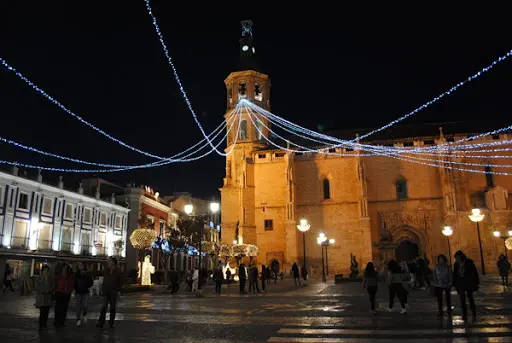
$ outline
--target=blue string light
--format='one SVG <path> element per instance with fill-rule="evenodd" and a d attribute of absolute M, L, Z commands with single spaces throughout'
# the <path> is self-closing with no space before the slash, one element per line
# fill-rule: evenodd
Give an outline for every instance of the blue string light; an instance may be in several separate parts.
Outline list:
<path fill-rule="evenodd" d="M 207 136 L 200 122 L 199 121 L 190 101 L 184 89 L 184 87 L 178 74 L 175 66 L 170 56 L 169 50 L 163 39 L 163 35 L 161 31 L 156 18 L 153 12 L 150 4 L 150 0 L 145 0 L 147 10 L 152 20 L 153 26 L 154 26 L 165 55 L 170 66 L 171 66 L 175 79 L 178 83 L 179 89 L 186 103 L 188 108 L 192 115 L 202 134 L 208 141 L 212 147 L 219 155 L 226 156 L 224 153 L 216 149 L 213 145 L 211 141 L 209 141 Z"/>
<path fill-rule="evenodd" d="M 146 152 L 132 146 L 112 136 L 81 117 L 73 112 L 38 86 L 23 75 L 13 67 L 6 62 L 6 60 L 0 57 L 0 63 L 10 71 L 14 72 L 17 76 L 34 89 L 64 111 L 70 115 L 74 117 L 84 124 L 95 130 L 104 136 L 113 141 L 123 146 L 141 154 L 157 159 L 166 159 L 163 157 Z"/>

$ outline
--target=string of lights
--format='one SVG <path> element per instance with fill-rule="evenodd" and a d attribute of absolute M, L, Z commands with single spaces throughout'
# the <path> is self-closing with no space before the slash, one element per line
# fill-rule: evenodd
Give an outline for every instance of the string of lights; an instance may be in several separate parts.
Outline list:
<path fill-rule="evenodd" d="M 37 169 L 47 171 L 69 173 L 105 173 L 147 168 L 157 167 L 173 163 L 181 163 L 194 161 L 204 157 L 212 153 L 215 149 L 211 149 L 202 155 L 190 158 L 185 158 L 194 154 L 208 146 L 209 142 L 206 142 L 201 149 L 195 151 L 178 160 L 165 159 L 144 165 L 128 166 L 122 168 L 100 169 L 87 169 L 65 168 L 49 167 L 18 162 L 6 160 L 0 160 L 0 164 L 4 164 L 32 169 Z M 227 137 L 233 127 L 234 121 L 233 122 L 225 134 L 222 140 L 221 140 L 215 145 L 216 149 Z M 235 136 L 235 140 L 233 145 L 226 155 L 232 154 L 237 140 L 237 136 Z M 240 128 L 241 120 L 239 115 L 235 114 L 238 119 L 238 131 Z M 223 131 L 219 131 L 216 135 L 220 134 Z M 204 143 L 205 139 L 202 140 Z"/>
<path fill-rule="evenodd" d="M 447 160 L 442 160 L 443 164 L 438 164 L 440 159 L 434 159 L 420 158 L 391 151 L 381 151 L 378 146 L 365 146 L 369 151 L 374 151 L 373 156 L 385 156 L 394 158 L 400 160 L 431 166 L 435 166 L 441 168 L 455 169 L 457 170 L 489 174 L 508 175 L 512 175 L 512 174 L 504 172 L 489 171 L 473 169 L 453 167 L 449 166 L 450 164 L 479 167 L 512 168 L 512 165 L 484 163 L 477 163 L 463 162 Z M 300 152 L 306 152 L 340 156 L 354 156 L 357 154 L 347 154 L 325 151 L 325 149 L 311 149 L 289 141 L 274 132 L 251 111 L 253 110 L 249 108 L 247 113 L 249 118 L 261 137 L 262 137 L 270 144 L 279 149 L 295 153 Z M 260 125 L 279 138 L 284 140 L 288 143 L 303 149 L 303 150 L 292 149 L 280 145 L 267 138 L 260 129 Z M 260 124 L 258 126 L 254 120 L 255 120 Z M 369 147 L 376 149 L 369 149 Z"/>
<path fill-rule="evenodd" d="M 54 104 L 68 114 L 72 116 L 84 124 L 111 140 L 123 146 L 143 155 L 157 159 L 165 159 L 165 157 L 158 156 L 141 150 L 126 143 L 116 138 L 82 118 L 82 117 L 73 112 L 60 102 L 51 96 L 45 91 L 23 75 L 13 67 L 8 64 L 6 60 L 0 57 L 0 64 L 12 72 L 27 84 Z"/>
<path fill-rule="evenodd" d="M 157 35 L 164 52 L 165 56 L 167 59 L 168 63 L 171 67 L 176 81 L 178 83 L 179 89 L 186 103 L 188 108 L 192 115 L 194 120 L 198 126 L 201 132 L 205 138 L 215 150 L 219 155 L 225 156 L 225 154 L 213 147 L 212 142 L 208 138 L 201 124 L 198 119 L 196 114 L 192 106 L 191 102 L 184 89 L 184 87 L 178 74 L 175 66 L 170 55 L 169 50 L 165 42 L 164 43 L 163 35 L 161 31 L 156 18 L 153 12 L 152 8 L 150 4 L 150 0 L 144 0 L 146 4 L 146 8 L 148 13 L 152 20 L 152 23 L 155 28 Z"/>

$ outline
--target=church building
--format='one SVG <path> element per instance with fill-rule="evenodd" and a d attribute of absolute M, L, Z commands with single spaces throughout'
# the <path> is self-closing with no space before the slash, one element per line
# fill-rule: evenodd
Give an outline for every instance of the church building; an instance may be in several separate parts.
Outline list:
<path fill-rule="evenodd" d="M 305 251 L 311 277 L 321 276 L 322 251 L 316 239 L 321 232 L 336 241 L 328 249 L 329 275 L 340 274 L 349 275 L 352 255 L 356 257 L 360 271 L 371 260 L 377 265 L 389 259 L 407 260 L 417 256 L 425 257 L 435 265 L 437 255 L 462 250 L 482 269 L 482 261 L 487 272 L 495 272 L 498 255 L 505 253 L 504 243 L 508 232 L 512 227 L 512 212 L 507 193 L 512 189 L 512 177 L 498 173 L 506 173 L 508 169 L 497 167 L 507 163 L 506 159 L 486 157 L 494 153 L 481 152 L 479 158 L 470 158 L 463 154 L 441 157 L 416 155 L 414 162 L 382 156 L 369 156 L 364 152 L 347 148 L 331 148 L 330 152 L 344 154 L 339 156 L 316 153 L 302 153 L 276 149 L 263 138 L 271 138 L 265 126 L 271 127 L 265 116 L 258 117 L 264 125 L 255 128 L 247 113 L 242 112 L 240 125 L 228 135 L 226 152 L 233 150 L 226 158 L 226 172 L 221 193 L 222 219 L 222 244 L 232 244 L 235 239 L 238 243 L 257 244 L 260 252 L 256 259 L 258 264 L 278 266 L 287 273 L 294 262 L 302 265 Z M 250 27 L 246 24 L 240 43 L 240 66 L 225 79 L 227 91 L 227 109 L 225 117 L 229 118 L 239 100 L 243 98 L 271 112 L 269 75 L 264 74 L 256 63 L 256 52 Z M 481 132 L 481 127 L 467 128 L 454 122 L 437 125 L 393 127 L 369 137 L 363 143 L 382 146 L 411 147 L 434 146 L 459 140 Z M 499 144 L 512 137 L 508 131 L 499 134 L 475 139 L 469 143 L 492 142 Z M 469 218 L 474 208 L 479 208 L 484 217 L 478 225 Z M 297 227 L 304 217 L 311 227 L 304 235 Z M 356 139 L 356 132 L 345 132 L 345 139 Z M 443 234 L 444 226 L 450 226 L 452 233 L 449 237 Z M 468 166 L 462 163 L 484 164 L 489 166 Z M 501 237 L 495 237 L 494 231 L 499 231 Z"/>

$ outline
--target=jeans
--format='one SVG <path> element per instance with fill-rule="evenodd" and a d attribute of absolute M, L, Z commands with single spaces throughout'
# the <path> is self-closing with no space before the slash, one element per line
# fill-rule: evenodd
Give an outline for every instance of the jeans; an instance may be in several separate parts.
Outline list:
<path fill-rule="evenodd" d="M 377 286 L 369 286 L 368 285 L 367 290 L 369 296 L 371 308 L 372 311 L 375 310 L 376 306 L 376 300 Z"/>
<path fill-rule="evenodd" d="M 216 280 L 215 283 L 215 288 L 216 294 L 220 295 L 221 291 L 222 280 Z"/>
<path fill-rule="evenodd" d="M 39 307 L 40 312 L 39 319 L 39 327 L 42 328 L 46 328 L 50 309 L 50 306 Z"/>
<path fill-rule="evenodd" d="M 443 314 L 443 293 L 445 294 L 447 310 L 447 313 L 451 313 L 451 296 L 450 289 L 448 288 L 436 287 L 436 294 L 439 314 Z"/>
<path fill-rule="evenodd" d="M 405 307 L 405 290 L 402 284 L 400 283 L 392 283 L 389 287 L 389 308 L 391 309 L 393 308 L 395 295 L 397 296 L 400 302 L 400 304 L 403 310 Z"/>
<path fill-rule="evenodd" d="M 89 299 L 89 293 L 79 294 L 75 293 L 76 307 L 76 316 L 77 320 L 80 320 L 81 316 L 85 317 L 87 316 L 87 312 Z"/>
<path fill-rule="evenodd" d="M 110 304 L 110 316 L 109 321 L 110 325 L 113 325 L 115 320 L 116 310 L 116 305 L 118 297 L 118 292 L 116 291 L 109 291 L 104 293 L 103 300 L 99 320 L 99 325 L 104 325 L 106 318 L 106 314 L 107 308 Z"/>
<path fill-rule="evenodd" d="M 64 326 L 67 314 L 68 307 L 70 300 L 71 294 L 69 293 L 59 292 L 55 292 L 55 316 L 54 320 L 55 324 L 56 327 L 60 327 Z"/>
<path fill-rule="evenodd" d="M 463 317 L 467 317 L 467 313 L 466 294 L 468 299 L 472 313 L 473 316 L 476 316 L 476 307 L 473 295 L 473 291 L 469 290 L 461 289 L 459 292 L 460 301 L 463 315 Z"/>

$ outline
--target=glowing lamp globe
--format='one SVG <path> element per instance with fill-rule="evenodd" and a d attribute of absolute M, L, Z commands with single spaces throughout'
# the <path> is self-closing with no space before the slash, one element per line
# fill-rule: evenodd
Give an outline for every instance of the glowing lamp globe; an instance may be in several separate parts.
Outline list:
<path fill-rule="evenodd" d="M 512 237 L 512 230 L 508 231 L 508 236 L 511 237 Z"/>
<path fill-rule="evenodd" d="M 447 236 L 448 237 L 452 235 L 453 233 L 453 231 L 451 227 L 449 226 L 445 226 L 442 231 L 443 235 Z"/>
<path fill-rule="evenodd" d="M 469 215 L 469 219 L 474 222 L 479 222 L 483 220 L 485 216 L 486 215 L 482 214 L 480 209 L 476 208 L 477 209 L 472 209 L 472 213 L 473 214 Z"/>
<path fill-rule="evenodd" d="M 299 231 L 304 232 L 308 231 L 310 229 L 310 225 L 308 223 L 307 219 L 303 218 L 302 218 L 299 223 L 300 223 L 297 227 Z"/>
<path fill-rule="evenodd" d="M 336 243 L 335 242 L 335 239 L 329 239 L 329 243 L 332 244 Z"/>
<path fill-rule="evenodd" d="M 320 244 L 324 243 L 327 239 L 327 238 L 324 233 L 320 233 L 318 237 L 318 239 L 317 239 Z"/>
<path fill-rule="evenodd" d="M 220 204 L 216 202 L 212 202 L 211 204 L 210 202 L 210 209 L 212 213 L 214 213 L 218 212 L 220 208 Z"/>
<path fill-rule="evenodd" d="M 184 212 L 188 215 L 190 215 L 193 211 L 193 206 L 192 204 L 188 204 L 184 206 Z"/>
<path fill-rule="evenodd" d="M 495 237 L 500 237 L 501 235 L 502 234 L 498 231 L 494 231 L 493 234 Z"/>

